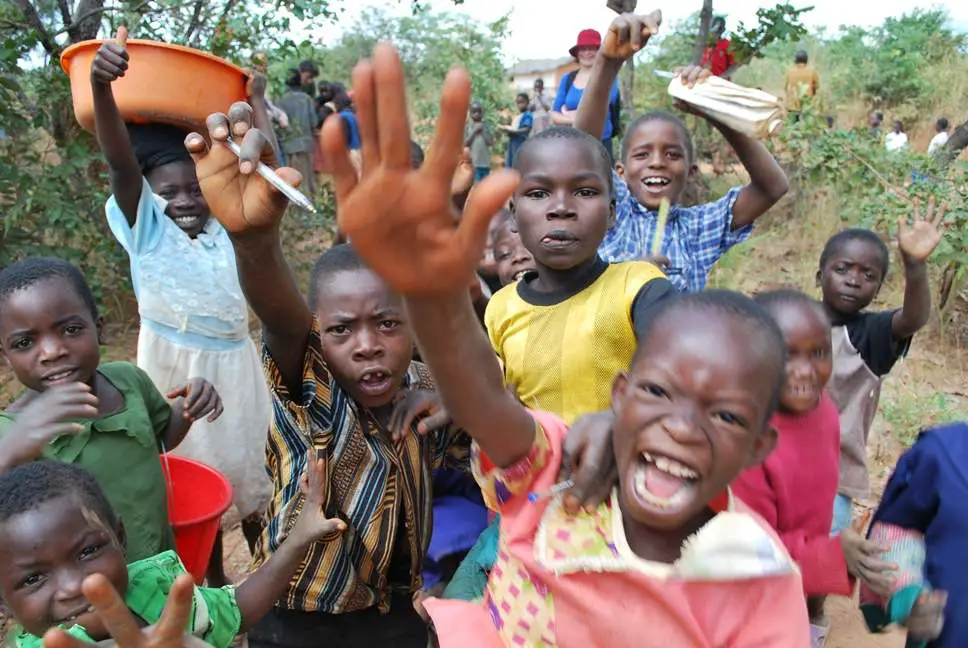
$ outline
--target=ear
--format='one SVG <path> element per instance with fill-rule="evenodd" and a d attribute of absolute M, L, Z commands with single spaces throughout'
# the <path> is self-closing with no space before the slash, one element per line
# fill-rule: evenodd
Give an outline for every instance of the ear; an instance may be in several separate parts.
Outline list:
<path fill-rule="evenodd" d="M 616 417 L 621 416 L 625 396 L 629 385 L 628 373 L 622 372 L 615 377 L 612 388 L 612 409 Z"/>
<path fill-rule="evenodd" d="M 623 162 L 616 162 L 614 166 L 615 171 L 619 177 L 624 178 L 624 170 L 625 170 Z"/>
<path fill-rule="evenodd" d="M 105 336 L 105 325 L 103 317 L 99 316 L 95 322 L 95 326 L 97 333 L 97 340 L 100 345 L 106 345 Z"/>
<path fill-rule="evenodd" d="M 508 202 L 507 207 L 508 212 L 512 214 L 512 216 L 515 216 L 514 220 L 516 225 L 515 207 L 515 203 L 513 197 L 509 198 Z"/>
<path fill-rule="evenodd" d="M 616 220 L 616 201 L 614 197 L 610 201 L 609 213 L 608 220 L 608 228 L 611 228 L 615 224 Z"/>
<path fill-rule="evenodd" d="M 699 175 L 699 167 L 697 163 L 692 163 L 689 168 L 687 176 L 690 180 L 691 179 Z"/>
<path fill-rule="evenodd" d="M 771 425 L 767 424 L 763 430 L 754 442 L 749 456 L 745 465 L 745 468 L 755 467 L 763 463 L 776 446 L 778 438 L 778 432 L 776 428 Z"/>
<path fill-rule="evenodd" d="M 820 288 L 822 288 L 822 280 L 823 274 L 821 269 L 818 269 L 815 276 L 815 287 Z"/>

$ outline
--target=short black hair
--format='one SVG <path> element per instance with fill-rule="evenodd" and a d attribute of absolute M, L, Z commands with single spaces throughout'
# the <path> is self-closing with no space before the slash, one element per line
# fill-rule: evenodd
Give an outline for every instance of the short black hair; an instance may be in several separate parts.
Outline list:
<path fill-rule="evenodd" d="M 739 321 L 747 331 L 751 340 L 755 339 L 762 345 L 769 360 L 773 388 L 765 420 L 769 419 L 778 407 L 785 379 L 785 367 L 787 359 L 786 344 L 782 333 L 774 319 L 766 309 L 749 297 L 741 293 L 727 290 L 706 290 L 701 292 L 678 294 L 663 300 L 650 311 L 638 335 L 638 346 L 632 361 L 632 366 L 638 362 L 647 339 L 656 326 L 667 318 L 685 316 L 720 315 Z"/>
<path fill-rule="evenodd" d="M 877 249 L 882 261 L 882 281 L 888 272 L 890 263 L 890 252 L 884 241 L 873 231 L 861 228 L 847 228 L 832 236 L 826 243 L 821 254 L 818 268 L 823 271 L 832 255 L 841 250 L 848 242 L 856 240 L 866 242 L 872 245 Z"/>
<path fill-rule="evenodd" d="M 808 55 L 805 50 L 801 49 L 796 52 L 795 57 L 795 63 L 802 63 L 804 64 L 808 62 Z"/>
<path fill-rule="evenodd" d="M 0 305 L 14 293 L 50 279 L 60 279 L 68 282 L 77 295 L 82 299 L 96 323 L 99 318 L 98 309 L 92 292 L 84 276 L 78 268 L 69 262 L 62 259 L 51 257 L 30 257 L 14 263 L 0 271 Z M 0 306 L 0 313 L 4 310 Z"/>
<path fill-rule="evenodd" d="M 287 70 L 286 83 L 287 88 L 299 88 L 302 86 L 300 72 L 297 68 L 291 68 Z"/>
<path fill-rule="evenodd" d="M 112 531 L 118 527 L 118 518 L 100 485 L 87 471 L 74 464 L 45 459 L 29 462 L 0 475 L 0 523 L 8 521 L 12 517 L 35 510 L 40 506 L 59 497 L 77 498 L 81 504 L 93 510 Z"/>
<path fill-rule="evenodd" d="M 674 125 L 679 130 L 682 137 L 688 164 L 691 165 L 695 159 L 695 149 L 692 136 L 688 128 L 682 120 L 673 114 L 663 111 L 651 111 L 638 117 L 630 124 L 622 141 L 621 154 L 621 161 L 625 161 L 628 154 L 632 136 L 643 124 L 653 121 L 662 121 Z"/>
<path fill-rule="evenodd" d="M 875 110 L 874 115 L 877 119 L 882 121 L 884 117 L 883 113 L 880 111 L 876 111 Z"/>
<path fill-rule="evenodd" d="M 524 98 L 525 102 L 529 102 L 531 100 L 530 99 L 529 95 L 525 92 L 519 92 L 516 97 L 516 102 L 518 98 L 519 99 Z"/>
<path fill-rule="evenodd" d="M 772 314 L 776 314 L 777 310 L 785 306 L 797 306 L 801 305 L 818 309 L 823 315 L 825 319 L 828 317 L 821 302 L 816 299 L 797 289 L 785 288 L 756 293 L 753 298 L 755 302 Z"/>
<path fill-rule="evenodd" d="M 349 242 L 331 247 L 316 260 L 311 270 L 307 292 L 307 299 L 310 310 L 315 312 L 318 304 L 319 285 L 322 278 L 331 276 L 341 272 L 363 270 L 369 269 Z"/>
<path fill-rule="evenodd" d="M 949 127 L 949 121 L 946 117 L 942 117 L 937 120 L 936 124 L 936 128 L 939 132 L 946 131 Z"/>
<path fill-rule="evenodd" d="M 318 68 L 312 60 L 306 59 L 299 63 L 298 70 L 300 72 L 306 72 L 311 73 L 314 77 L 318 76 L 319 72 Z"/>
<path fill-rule="evenodd" d="M 567 140 L 591 146 L 604 167 L 604 173 L 611 198 L 614 197 L 614 189 L 612 179 L 612 160 L 608 151 L 600 140 L 585 132 L 569 126 L 554 126 L 529 137 L 524 143 L 519 150 L 513 166 L 515 170 L 519 170 L 520 162 L 524 155 L 525 151 L 546 141 L 555 140 Z"/>

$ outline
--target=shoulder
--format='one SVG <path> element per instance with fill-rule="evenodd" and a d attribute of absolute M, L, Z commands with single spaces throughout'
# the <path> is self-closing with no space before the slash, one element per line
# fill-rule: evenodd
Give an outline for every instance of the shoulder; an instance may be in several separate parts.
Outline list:
<path fill-rule="evenodd" d="M 123 385 L 141 387 L 147 383 L 153 385 L 150 378 L 146 372 L 134 364 L 129 362 L 121 361 L 111 362 L 100 364 L 97 371 L 100 373 L 119 388 Z"/>

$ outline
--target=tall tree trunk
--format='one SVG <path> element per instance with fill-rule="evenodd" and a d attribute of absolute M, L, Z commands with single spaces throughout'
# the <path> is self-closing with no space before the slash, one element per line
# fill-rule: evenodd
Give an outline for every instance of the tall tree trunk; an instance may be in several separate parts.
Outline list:
<path fill-rule="evenodd" d="M 704 0 L 700 15 L 700 28 L 694 51 L 693 64 L 696 65 L 700 64 L 704 52 L 708 42 L 710 28 L 713 15 L 713 5 L 712 0 Z"/>

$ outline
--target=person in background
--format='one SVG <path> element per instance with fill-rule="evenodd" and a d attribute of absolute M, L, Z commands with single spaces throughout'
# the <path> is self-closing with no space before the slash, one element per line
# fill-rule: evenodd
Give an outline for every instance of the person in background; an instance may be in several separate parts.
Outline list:
<path fill-rule="evenodd" d="M 346 140 L 348 149 L 352 151 L 360 149 L 359 124 L 353 107 L 352 100 L 348 92 L 344 89 L 342 89 L 334 95 L 333 104 L 336 110 L 339 115 Z"/>
<path fill-rule="evenodd" d="M 928 154 L 932 155 L 936 153 L 947 144 L 949 137 L 948 131 L 949 127 L 949 123 L 948 118 L 942 117 L 937 120 L 935 127 L 936 134 L 929 143 L 928 150 Z"/>
<path fill-rule="evenodd" d="M 478 102 L 473 102 L 470 107 L 470 113 L 471 123 L 466 126 L 465 133 L 464 146 L 470 147 L 471 159 L 475 172 L 474 179 L 478 183 L 490 174 L 491 166 L 491 147 L 493 143 L 493 137 L 483 120 L 483 106 Z"/>
<path fill-rule="evenodd" d="M 535 80 L 533 88 L 533 97 L 529 109 L 533 116 L 532 134 L 537 134 L 551 126 L 551 112 L 553 103 L 545 94 L 544 80 L 541 77 Z"/>
<path fill-rule="evenodd" d="M 799 49 L 795 55 L 794 64 L 786 73 L 785 82 L 785 93 L 787 110 L 794 114 L 796 119 L 799 119 L 799 112 L 802 106 L 802 102 L 805 97 L 815 97 L 820 85 L 820 78 L 815 68 L 809 65 L 807 52 Z"/>
<path fill-rule="evenodd" d="M 507 134 L 508 138 L 505 166 L 511 169 L 518 151 L 532 132 L 533 126 L 533 115 L 529 110 L 530 101 L 526 93 L 519 93 L 516 98 L 516 105 L 519 111 L 512 121 L 511 125 L 502 125 L 497 128 Z"/>
<path fill-rule="evenodd" d="M 555 125 L 573 126 L 582 97 L 589 80 L 596 55 L 602 43 L 601 33 L 593 29 L 586 29 L 579 32 L 576 44 L 568 51 L 579 66 L 577 70 L 567 73 L 562 79 L 553 104 L 552 120 Z M 615 161 L 613 139 L 620 127 L 620 104 L 621 100 L 617 77 L 610 89 L 607 115 L 603 124 L 600 137 L 611 157 Z"/>
<path fill-rule="evenodd" d="M 736 66 L 736 59 L 730 51 L 731 41 L 724 36 L 726 24 L 724 16 L 715 16 L 710 26 L 710 43 L 704 51 L 700 66 L 709 70 L 712 75 L 729 80 Z"/>
<path fill-rule="evenodd" d="M 903 131 L 903 123 L 896 118 L 893 122 L 893 130 L 885 136 L 885 146 L 888 151 L 898 151 L 908 148 L 908 135 Z"/>
<path fill-rule="evenodd" d="M 297 170 L 302 175 L 303 181 L 301 188 L 310 198 L 315 195 L 314 153 L 316 145 L 314 136 L 316 120 L 316 113 L 313 100 L 303 89 L 303 79 L 306 73 L 295 69 L 290 69 L 286 78 L 287 91 L 277 104 L 286 112 L 289 120 L 289 128 L 282 133 L 280 144 L 288 166 Z"/>
<path fill-rule="evenodd" d="M 872 111 L 869 116 L 869 132 L 871 137 L 876 140 L 880 140 L 882 136 L 883 113 L 879 111 Z"/>
<path fill-rule="evenodd" d="M 300 86 L 303 92 L 309 96 L 314 97 L 316 92 L 315 81 L 319 74 L 318 68 L 313 61 L 308 59 L 300 62 L 298 69 L 300 77 Z"/>
<path fill-rule="evenodd" d="M 288 128 L 288 118 L 285 112 L 273 103 L 267 90 L 264 96 L 269 115 L 273 123 L 283 129 Z M 252 67 L 255 73 L 268 77 L 268 55 L 263 51 L 258 51 L 252 54 Z M 253 95 L 251 88 L 247 93 L 251 98 Z"/>

